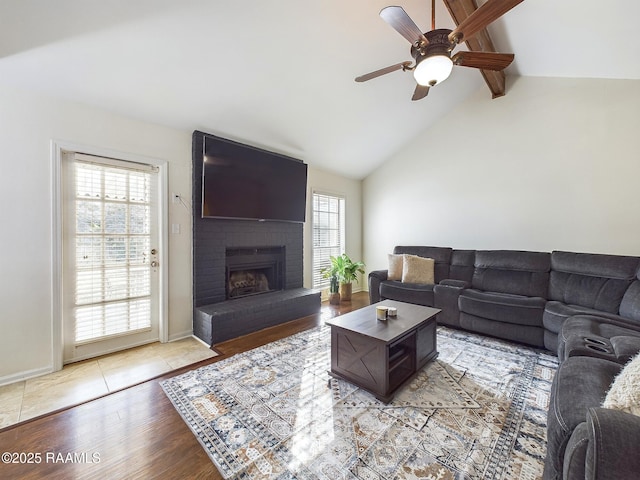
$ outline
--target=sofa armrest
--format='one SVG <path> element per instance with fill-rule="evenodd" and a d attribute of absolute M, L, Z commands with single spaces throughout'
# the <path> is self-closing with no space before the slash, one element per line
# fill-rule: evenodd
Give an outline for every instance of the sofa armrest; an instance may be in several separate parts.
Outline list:
<path fill-rule="evenodd" d="M 585 465 L 586 453 L 589 443 L 589 430 L 586 421 L 577 425 L 570 437 L 564 453 L 562 480 L 585 480 L 586 476 L 585 471 Z"/>
<path fill-rule="evenodd" d="M 456 327 L 460 327 L 460 320 L 459 322 L 460 313 L 458 305 L 458 298 L 463 290 L 471 285 L 468 282 L 459 280 L 446 279 L 434 286 L 434 307 L 441 309 L 441 313 L 438 314 L 437 321 L 439 324 Z"/>
<path fill-rule="evenodd" d="M 375 271 L 371 271 L 368 276 L 368 285 L 370 301 L 371 304 L 381 301 L 380 292 L 380 283 L 388 279 L 388 270 L 377 270 Z"/>
<path fill-rule="evenodd" d="M 630 480 L 637 479 L 640 471 L 640 417 L 622 411 L 603 408 L 590 408 L 587 413 L 587 426 L 589 434 L 589 441 L 586 454 L 585 473 L 585 479 L 612 480 Z"/>

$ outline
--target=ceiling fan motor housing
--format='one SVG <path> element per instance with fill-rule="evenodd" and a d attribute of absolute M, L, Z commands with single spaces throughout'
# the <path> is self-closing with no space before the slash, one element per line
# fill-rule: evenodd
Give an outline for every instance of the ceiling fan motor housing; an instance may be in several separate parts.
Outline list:
<path fill-rule="evenodd" d="M 427 32 L 424 34 L 428 41 L 427 46 L 415 45 L 411 46 L 411 55 L 417 62 L 421 61 L 420 57 L 428 57 L 434 55 L 444 55 L 450 57 L 451 51 L 455 46 L 455 45 L 451 43 L 448 37 L 451 32 L 451 29 L 437 29 Z"/>

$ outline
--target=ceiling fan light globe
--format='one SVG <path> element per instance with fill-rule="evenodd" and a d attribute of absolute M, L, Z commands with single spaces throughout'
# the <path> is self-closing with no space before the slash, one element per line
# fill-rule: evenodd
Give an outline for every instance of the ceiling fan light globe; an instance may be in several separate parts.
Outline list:
<path fill-rule="evenodd" d="M 448 78 L 453 68 L 453 63 L 450 57 L 445 55 L 432 55 L 421 60 L 415 68 L 414 71 L 414 78 L 419 85 L 426 86 L 435 86 Z"/>

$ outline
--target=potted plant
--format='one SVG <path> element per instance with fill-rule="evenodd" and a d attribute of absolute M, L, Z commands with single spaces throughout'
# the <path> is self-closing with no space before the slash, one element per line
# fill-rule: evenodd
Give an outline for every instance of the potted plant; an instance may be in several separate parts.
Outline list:
<path fill-rule="evenodd" d="M 358 282 L 358 274 L 364 274 L 364 262 L 353 262 L 346 254 L 334 257 L 330 257 L 331 263 L 331 268 L 324 269 L 332 275 L 336 275 L 339 285 L 340 300 L 347 302 L 351 301 L 352 283 L 354 281 Z"/>
<path fill-rule="evenodd" d="M 338 278 L 336 274 L 335 274 L 330 277 L 329 298 L 329 303 L 333 305 L 339 305 L 341 299 L 339 291 L 339 283 Z"/>
<path fill-rule="evenodd" d="M 331 257 L 331 266 L 329 267 L 322 268 L 321 271 L 323 278 L 327 278 L 330 280 L 329 293 L 329 303 L 333 305 L 338 305 L 340 302 L 339 283 L 337 267 L 333 261 L 333 257 Z"/>

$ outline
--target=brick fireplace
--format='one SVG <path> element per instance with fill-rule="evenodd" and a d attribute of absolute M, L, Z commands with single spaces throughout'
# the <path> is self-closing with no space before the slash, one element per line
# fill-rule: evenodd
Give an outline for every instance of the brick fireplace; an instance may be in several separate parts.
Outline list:
<path fill-rule="evenodd" d="M 194 318 L 194 334 L 207 343 L 211 344 L 317 312 L 320 307 L 320 293 L 303 288 L 303 224 L 289 222 L 202 218 L 201 213 L 202 191 L 202 141 L 205 134 L 195 131 L 193 137 L 193 294 Z"/>
<path fill-rule="evenodd" d="M 253 261 L 253 252 L 257 249 L 266 250 L 281 249 L 281 283 L 272 289 L 281 290 L 303 287 L 303 233 L 301 224 L 281 222 L 264 222 L 236 220 L 194 218 L 194 245 L 193 252 L 194 306 L 206 305 L 227 300 L 229 268 L 228 261 L 228 252 L 242 261 Z"/>

